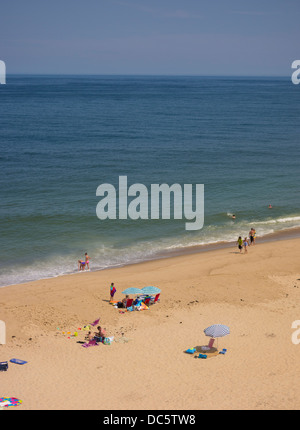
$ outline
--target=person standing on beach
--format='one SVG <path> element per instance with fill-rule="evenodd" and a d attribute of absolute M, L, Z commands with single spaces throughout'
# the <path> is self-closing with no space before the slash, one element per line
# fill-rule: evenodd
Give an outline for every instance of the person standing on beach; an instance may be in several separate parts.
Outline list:
<path fill-rule="evenodd" d="M 253 227 L 252 229 L 253 233 L 253 245 L 255 245 L 256 235 L 256 231 Z"/>
<path fill-rule="evenodd" d="M 243 243 L 245 253 L 247 253 L 247 248 L 249 245 L 249 243 L 247 237 L 245 237 Z"/>
<path fill-rule="evenodd" d="M 113 282 L 112 284 L 111 282 L 110 291 L 110 302 L 114 301 L 113 300 L 114 295 L 116 291 L 116 289 Z"/>
<path fill-rule="evenodd" d="M 249 245 L 250 247 L 253 243 L 254 246 L 254 235 L 255 231 L 254 228 L 250 228 L 252 229 L 249 231 L 250 244 Z"/>
<path fill-rule="evenodd" d="M 243 246 L 243 241 L 240 235 L 237 241 L 238 247 L 238 248 L 240 251 L 241 254 Z"/>

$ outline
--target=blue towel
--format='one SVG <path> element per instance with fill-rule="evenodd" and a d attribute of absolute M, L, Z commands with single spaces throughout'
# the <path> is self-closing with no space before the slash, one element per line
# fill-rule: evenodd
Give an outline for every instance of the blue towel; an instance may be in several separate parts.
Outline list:
<path fill-rule="evenodd" d="M 192 354 L 197 350 L 195 348 L 191 348 L 189 349 L 188 349 L 184 352 L 191 354 Z"/>
<path fill-rule="evenodd" d="M 10 359 L 10 362 L 17 364 L 18 364 L 22 365 L 27 363 L 28 362 L 23 360 L 12 358 L 14 359 Z"/>

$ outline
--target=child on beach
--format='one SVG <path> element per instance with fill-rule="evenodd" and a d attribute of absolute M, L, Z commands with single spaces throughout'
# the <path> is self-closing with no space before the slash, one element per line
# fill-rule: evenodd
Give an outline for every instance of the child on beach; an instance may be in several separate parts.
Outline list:
<path fill-rule="evenodd" d="M 240 254 L 242 252 L 243 242 L 243 241 L 240 235 L 237 241 L 238 247 L 238 249 L 240 250 Z"/>
<path fill-rule="evenodd" d="M 245 253 L 247 253 L 247 248 L 249 245 L 249 243 L 247 237 L 245 237 L 243 243 Z"/>

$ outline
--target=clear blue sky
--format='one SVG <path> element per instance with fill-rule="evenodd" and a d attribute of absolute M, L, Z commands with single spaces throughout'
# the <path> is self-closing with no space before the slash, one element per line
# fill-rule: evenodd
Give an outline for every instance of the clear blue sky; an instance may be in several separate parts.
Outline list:
<path fill-rule="evenodd" d="M 0 59 L 6 62 L 7 73 L 104 74 L 168 74 L 207 75 L 291 75 L 291 62 L 300 58 L 300 0 L 113 0 L 8 0 L 2 2 L 0 12 Z"/>

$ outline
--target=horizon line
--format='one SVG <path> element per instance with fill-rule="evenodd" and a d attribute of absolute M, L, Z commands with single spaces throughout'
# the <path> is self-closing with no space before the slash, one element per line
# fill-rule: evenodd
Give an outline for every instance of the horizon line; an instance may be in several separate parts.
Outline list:
<path fill-rule="evenodd" d="M 140 77 L 147 76 L 171 76 L 178 77 L 182 76 L 182 77 L 186 76 L 193 77 L 266 77 L 271 78 L 277 77 L 286 78 L 290 78 L 290 75 L 284 75 L 278 74 L 274 75 L 264 74 L 254 74 L 250 75 L 246 74 L 202 74 L 180 73 L 176 74 L 168 73 L 68 73 L 50 73 L 24 72 L 22 73 L 6 73 L 6 77 L 13 76 L 129 76 L 127 77 L 134 76 L 142 76 Z"/>

